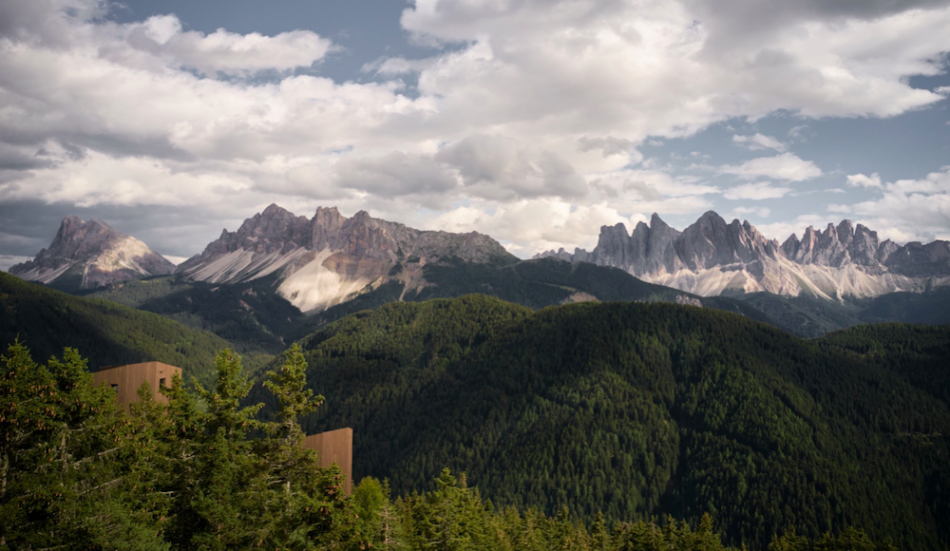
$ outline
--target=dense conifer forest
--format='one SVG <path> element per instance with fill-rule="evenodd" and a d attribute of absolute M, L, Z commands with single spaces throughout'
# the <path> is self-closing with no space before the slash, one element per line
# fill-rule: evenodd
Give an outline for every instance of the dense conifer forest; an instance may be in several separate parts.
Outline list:
<path fill-rule="evenodd" d="M 842 331 L 810 342 L 742 317 L 706 309 L 664 304 L 588 303 L 549 308 L 537 311 L 475 294 L 458 299 L 387 305 L 345 318 L 300 341 L 310 367 L 309 383 L 327 397 L 327 405 L 303 421 L 309 432 L 350 425 L 355 431 L 354 474 L 388 477 L 397 495 L 412 491 L 447 467 L 462 473 L 498 506 L 536 507 L 550 515 L 566 507 L 570 516 L 591 523 L 601 512 L 608 521 L 673 517 L 697 520 L 708 511 L 727 542 L 766 545 L 773 534 L 793 528 L 811 537 L 849 525 L 864 526 L 871 535 L 914 549 L 944 549 L 950 540 L 947 503 L 950 498 L 950 418 L 947 387 L 950 329 L 893 324 Z"/>
<path fill-rule="evenodd" d="M 44 359 L 59 353 L 67 346 L 79 350 L 94 370 L 107 366 L 155 360 L 179 366 L 206 383 L 214 377 L 213 361 L 217 351 L 233 347 L 232 343 L 210 332 L 190 328 L 160 315 L 138 310 L 104 299 L 77 297 L 0 272 L 0 343 L 5 346 L 18 338 L 23 342 L 28 342 L 35 356 Z M 273 355 L 261 352 L 245 354 L 245 364 L 252 368 L 272 360 Z"/>
<path fill-rule="evenodd" d="M 304 434 L 297 418 L 321 406 L 324 398 L 306 389 L 306 360 L 298 347 L 289 350 L 280 366 L 267 374 L 265 387 L 276 402 L 276 419 L 267 423 L 256 418 L 261 405 L 243 404 L 252 385 L 242 373 L 240 359 L 226 349 L 215 358 L 215 381 L 208 389 L 197 383 L 190 390 L 178 375 L 163 392 L 168 404 L 154 400 L 145 384 L 129 414 L 116 406 L 112 389 L 94 386 L 85 361 L 72 348 L 43 365 L 34 362 L 27 347 L 16 341 L 0 358 L 0 367 L 5 375 L 0 384 L 0 549 L 171 550 L 205 549 L 384 550 L 584 551 L 727 550 L 711 516 L 705 513 L 695 522 L 663 520 L 609 522 L 599 513 L 587 524 L 572 518 L 565 507 L 552 517 L 534 508 L 497 507 L 459 477 L 444 468 L 427 491 L 393 498 L 387 481 L 364 477 L 350 497 L 343 493 L 343 476 L 336 467 L 320 468 L 313 452 L 301 448 Z M 811 540 L 792 531 L 773 537 L 767 549 L 778 551 L 845 550 L 878 551 L 894 549 L 887 541 L 875 544 L 863 531 L 849 527 Z"/>
<path fill-rule="evenodd" d="M 950 539 L 950 368 L 950 327 L 889 324 L 857 327 L 808 341 L 741 316 L 704 308 L 654 303 L 584 303 L 537 310 L 483 295 L 386 305 L 352 313 L 300 340 L 300 352 L 267 367 L 278 374 L 290 363 L 307 378 L 306 387 L 327 399 L 317 410 L 281 408 L 279 390 L 262 386 L 262 354 L 244 360 L 254 384 L 243 385 L 234 354 L 214 355 L 229 342 L 156 315 L 102 301 L 71 296 L 0 274 L 0 321 L 6 343 L 36 341 L 32 357 L 46 359 L 72 341 L 79 349 L 39 367 L 19 344 L 7 352 L 0 419 L 4 449 L 3 535 L 6 548 L 45 548 L 73 533 L 75 548 L 230 548 L 260 545 L 289 548 L 498 549 L 713 549 L 720 544 L 758 549 L 863 549 L 868 548 L 945 549 Z M 88 386 L 88 367 L 153 359 L 180 365 L 204 387 L 175 383 L 168 407 L 152 403 L 136 408 L 130 418 L 115 410 L 110 396 Z M 307 434 L 347 426 L 355 429 L 354 475 L 359 484 L 351 500 L 338 495 L 339 473 L 325 472 L 287 443 L 294 417 Z M 328 504 L 334 528 L 297 528 L 316 501 Z M 303 473 L 291 483 L 293 498 L 272 496 L 270 485 L 288 472 Z"/>

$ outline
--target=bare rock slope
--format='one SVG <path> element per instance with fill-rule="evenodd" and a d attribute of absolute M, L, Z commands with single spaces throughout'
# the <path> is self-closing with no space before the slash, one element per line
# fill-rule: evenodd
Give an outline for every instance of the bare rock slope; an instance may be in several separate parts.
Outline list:
<path fill-rule="evenodd" d="M 190 279 L 212 283 L 232 283 L 249 281 L 273 274 L 278 274 L 279 286 L 277 292 L 303 311 L 319 311 L 346 301 L 363 292 L 394 280 L 402 281 L 407 289 L 426 285 L 421 269 L 425 264 L 451 258 L 472 262 L 512 262 L 517 260 L 492 238 L 474 232 L 466 234 L 416 230 L 400 224 L 377 219 L 362 211 L 347 219 L 334 208 L 318 208 L 313 218 L 299 217 L 276 205 L 270 205 L 265 211 L 247 219 L 236 232 L 223 231 L 220 238 L 208 245 L 205 251 L 181 264 L 177 272 Z"/>
<path fill-rule="evenodd" d="M 574 253 L 549 251 L 537 256 L 552 256 L 571 261 L 582 261 L 620 268 L 643 280 L 706 296 L 712 296 L 732 292 L 767 292 L 789 296 L 807 294 L 829 299 L 872 297 L 898 291 L 920 291 L 950 284 L 950 241 L 937 241 L 927 244 L 915 242 L 899 245 L 889 240 L 880 241 L 877 233 L 860 224 L 855 226 L 847 219 L 836 225 L 830 224 L 822 231 L 807 227 L 800 240 L 794 233 L 783 243 L 765 238 L 749 223 L 736 220 L 728 223 L 715 212 L 709 211 L 681 232 L 669 227 L 654 213 L 650 225 L 641 222 L 629 233 L 623 224 L 602 227 L 598 244 L 592 252 L 576 248 Z"/>
<path fill-rule="evenodd" d="M 175 268 L 173 264 L 136 238 L 122 234 L 101 220 L 95 219 L 85 222 L 75 215 L 64 218 L 49 248 L 41 250 L 33 260 L 10 267 L 10 273 L 24 279 L 70 290 L 77 289 L 92 289 L 113 283 L 172 273 Z"/>

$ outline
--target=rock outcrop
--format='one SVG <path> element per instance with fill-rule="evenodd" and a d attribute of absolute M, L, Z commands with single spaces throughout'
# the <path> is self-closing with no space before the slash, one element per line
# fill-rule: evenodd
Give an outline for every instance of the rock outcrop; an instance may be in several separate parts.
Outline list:
<path fill-rule="evenodd" d="M 278 274 L 278 292 L 303 311 L 318 311 L 346 301 L 362 291 L 398 279 L 407 286 L 424 284 L 421 267 L 428 263 L 454 259 L 469 262 L 512 262 L 517 260 L 492 238 L 475 232 L 464 234 L 416 230 L 401 224 L 377 219 L 362 211 L 349 218 L 343 217 L 335 207 L 319 208 L 311 219 L 295 215 L 276 205 L 270 205 L 264 211 L 246 220 L 236 232 L 223 231 L 219 239 L 208 245 L 205 251 L 181 264 L 176 271 L 191 279 L 215 283 L 230 283 L 254 280 L 271 274 Z"/>
<path fill-rule="evenodd" d="M 33 260 L 10 267 L 10 273 L 26 280 L 34 281 L 69 290 L 92 289 L 113 283 L 173 273 L 175 266 L 136 238 L 122 234 L 101 220 L 95 219 L 85 222 L 75 215 L 64 218 L 49 248 L 41 250 Z"/>
<path fill-rule="evenodd" d="M 546 252 L 536 256 L 553 256 L 570 261 L 583 261 L 620 268 L 644 280 L 707 296 L 725 293 L 766 291 L 791 296 L 807 293 L 825 298 L 866 297 L 897 291 L 914 291 L 950 284 L 950 241 L 937 241 L 927 244 L 911 243 L 901 246 L 889 240 L 879 241 L 878 234 L 863 225 L 844 220 L 837 225 L 829 224 L 822 232 L 808 227 L 800 238 L 793 234 L 782 243 L 764 238 L 750 223 L 736 220 L 728 223 L 715 212 L 709 211 L 681 232 L 671 228 L 654 213 L 649 226 L 640 222 L 629 235 L 624 224 L 602 227 L 597 247 L 591 252 L 576 248 L 572 255 L 563 250 Z"/>

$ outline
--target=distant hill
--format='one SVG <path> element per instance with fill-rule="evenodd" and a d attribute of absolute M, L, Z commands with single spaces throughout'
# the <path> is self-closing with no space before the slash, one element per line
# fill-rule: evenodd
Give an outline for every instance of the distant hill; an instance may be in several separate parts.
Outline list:
<path fill-rule="evenodd" d="M 0 344 L 3 350 L 17 338 L 31 349 L 35 358 L 43 362 L 52 355 L 61 356 L 64 347 L 76 348 L 82 356 L 89 359 L 89 368 L 94 371 L 105 366 L 154 360 L 182 367 L 185 373 L 207 383 L 214 370 L 214 357 L 217 352 L 234 345 L 208 331 L 197 331 L 165 317 L 124 306 L 111 301 L 77 297 L 0 272 Z M 246 363 L 251 369 L 271 357 L 259 354 L 246 357 Z"/>
<path fill-rule="evenodd" d="M 276 274 L 247 282 L 228 284 L 218 284 L 190 281 L 179 276 L 166 276 L 113 284 L 86 296 L 113 301 L 167 317 L 194 329 L 209 331 L 232 343 L 236 351 L 246 355 L 255 353 L 276 354 L 285 349 L 290 341 L 284 339 L 289 335 L 296 334 L 297 327 L 305 323 L 306 316 L 275 291 Z"/>
<path fill-rule="evenodd" d="M 551 513 L 564 505 L 581 518 L 591 519 L 599 509 L 610 518 L 693 517 L 711 511 L 728 539 L 766 546 L 771 535 L 792 527 L 812 535 L 854 524 L 905 549 L 946 549 L 950 535 L 950 412 L 947 385 L 950 354 L 950 328 L 889 324 L 837 332 L 817 341 L 805 341 L 747 318 L 715 310 L 668 304 L 584 303 L 533 310 L 493 298 L 475 295 L 420 303 L 394 303 L 344 318 L 301 340 L 309 363 L 308 384 L 328 400 L 304 425 L 311 432 L 344 426 L 354 427 L 354 476 L 388 477 L 397 494 L 418 488 L 445 467 L 462 473 L 497 505 L 538 506 Z"/>
<path fill-rule="evenodd" d="M 744 295 L 740 294 L 734 297 L 747 303 L 765 315 L 773 324 L 801 337 L 818 337 L 830 332 L 863 324 L 894 322 L 922 324 L 950 324 L 950 287 L 940 287 L 918 293 L 906 292 L 890 293 L 871 298 L 842 301 L 832 301 L 805 294 L 795 297 L 787 297 L 763 292 Z"/>
<path fill-rule="evenodd" d="M 405 293 L 400 285 L 384 286 L 356 297 L 351 301 L 309 317 L 303 327 L 309 330 L 295 335 L 298 339 L 321 325 L 357 311 L 375 307 L 397 300 L 415 302 L 438 298 L 451 298 L 474 293 L 485 294 L 534 309 L 569 303 L 595 301 L 666 302 L 699 306 L 737 313 L 758 321 L 771 322 L 770 318 L 753 306 L 741 300 L 728 297 L 701 297 L 663 286 L 644 282 L 619 269 L 584 263 L 572 263 L 552 258 L 545 258 L 502 265 L 464 262 L 458 259 L 425 266 L 423 272 L 426 285 Z"/>
<path fill-rule="evenodd" d="M 436 298 L 450 298 L 472 293 L 491 295 L 535 309 L 566 303 L 591 300 L 608 301 L 668 302 L 697 305 L 739 313 L 756 320 L 770 322 L 770 318 L 748 303 L 729 297 L 700 297 L 669 288 L 644 282 L 618 269 L 583 263 L 570 263 L 555 259 L 530 260 L 512 263 L 473 263 L 454 257 L 420 267 L 415 279 L 421 286 L 407 290 L 405 282 L 395 279 L 355 294 L 347 300 L 324 311 L 303 314 L 275 290 L 281 283 L 277 274 L 229 284 L 192 281 L 179 275 L 117 283 L 98 290 L 88 296 L 108 299 L 133 307 L 163 315 L 196 329 L 208 330 L 232 342 L 243 353 L 278 353 L 290 343 L 329 323 L 352 313 L 397 301 L 416 302 Z M 392 272 L 398 277 L 405 263 L 396 263 Z"/>

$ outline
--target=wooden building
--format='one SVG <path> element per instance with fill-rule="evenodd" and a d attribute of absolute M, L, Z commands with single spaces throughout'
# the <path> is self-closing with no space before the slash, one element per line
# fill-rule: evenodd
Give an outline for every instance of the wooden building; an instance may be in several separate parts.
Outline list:
<path fill-rule="evenodd" d="M 304 448 L 316 451 L 319 457 L 319 463 L 321 467 L 328 467 L 336 463 L 345 476 L 344 490 L 348 496 L 352 493 L 353 428 L 343 428 L 307 436 L 303 444 Z"/>
<path fill-rule="evenodd" d="M 115 389 L 117 402 L 128 411 L 130 403 L 138 401 L 137 391 L 144 382 L 148 382 L 155 400 L 160 402 L 167 403 L 167 399 L 159 392 L 159 388 L 171 384 L 172 377 L 176 374 L 181 375 L 181 368 L 160 362 L 153 361 L 144 363 L 130 364 L 104 368 L 93 373 L 93 380 L 95 385 L 106 384 Z"/>
<path fill-rule="evenodd" d="M 124 365 L 105 368 L 93 373 L 94 385 L 107 384 L 115 390 L 117 402 L 128 411 L 130 403 L 138 401 L 137 392 L 144 382 L 148 382 L 155 400 L 167 403 L 167 399 L 159 392 L 159 388 L 170 384 L 172 377 L 176 374 L 181 375 L 181 368 L 160 362 L 154 361 L 141 363 Z M 343 428 L 308 436 L 304 439 L 303 448 L 317 451 L 320 467 L 329 467 L 336 463 L 345 476 L 344 489 L 348 496 L 352 493 L 353 428 Z"/>

